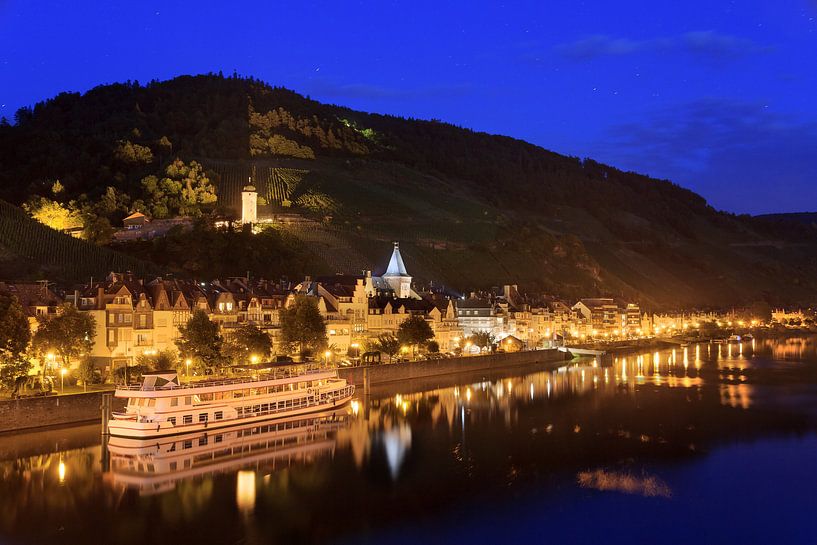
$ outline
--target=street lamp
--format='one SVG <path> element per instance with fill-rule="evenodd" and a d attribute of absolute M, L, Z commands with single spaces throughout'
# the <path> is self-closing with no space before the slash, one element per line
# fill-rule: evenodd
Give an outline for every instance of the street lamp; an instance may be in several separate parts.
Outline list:
<path fill-rule="evenodd" d="M 61 381 L 61 394 L 65 393 L 64 392 L 64 378 L 67 373 L 67 369 L 63 367 L 60 371 Z"/>
<path fill-rule="evenodd" d="M 186 368 L 186 375 L 189 381 L 190 374 L 190 371 L 189 371 L 192 360 L 189 358 L 187 358 L 185 362 Z"/>
<path fill-rule="evenodd" d="M 332 353 L 330 350 L 326 350 L 324 353 L 325 360 L 325 364 L 328 365 L 329 358 L 331 357 Z"/>
<path fill-rule="evenodd" d="M 250 356 L 250 359 L 252 364 L 255 365 L 258 361 L 258 356 L 254 354 Z"/>

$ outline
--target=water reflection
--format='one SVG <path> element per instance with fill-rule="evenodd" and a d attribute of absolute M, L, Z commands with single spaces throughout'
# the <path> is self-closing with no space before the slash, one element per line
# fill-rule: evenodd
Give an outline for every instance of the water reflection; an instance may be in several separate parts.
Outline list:
<path fill-rule="evenodd" d="M 184 434 L 167 438 L 144 440 L 110 437 L 107 447 L 110 454 L 110 471 L 105 477 L 114 485 L 123 485 L 138 490 L 140 494 L 162 493 L 174 489 L 179 481 L 197 478 L 214 473 L 225 473 L 249 466 L 271 471 L 294 464 L 312 461 L 317 456 L 330 454 L 334 451 L 336 431 L 347 425 L 346 413 L 330 412 L 310 416 L 275 420 L 268 423 L 226 429 L 222 432 Z M 238 495 L 244 507 L 248 502 L 248 473 L 239 471 L 239 486 L 244 492 Z"/>
<path fill-rule="evenodd" d="M 813 339 L 757 340 L 740 344 L 703 344 L 578 360 L 549 371 L 482 373 L 373 387 L 370 398 L 358 397 L 345 410 L 250 426 L 142 442 L 113 437 L 103 450 L 96 431 L 69 441 L 60 430 L 30 442 L 24 436 L 0 438 L 0 537 L 11 536 L 22 542 L 86 542 L 90 534 L 105 542 L 269 542 L 324 541 L 337 538 L 335 533 L 384 525 L 411 524 L 412 515 L 432 516 L 481 493 L 497 499 L 511 487 L 546 487 L 561 474 L 571 486 L 606 494 L 623 493 L 659 498 L 669 495 L 671 485 L 654 472 L 644 473 L 643 463 L 659 460 L 692 460 L 724 441 L 815 429 L 814 420 L 803 411 L 803 398 L 817 406 L 817 355 Z M 811 384 L 811 391 L 798 391 L 798 403 L 783 407 L 775 403 L 790 391 L 777 389 L 769 396 L 769 384 L 786 388 Z M 319 529 L 315 524 L 316 512 L 323 518 Z"/>

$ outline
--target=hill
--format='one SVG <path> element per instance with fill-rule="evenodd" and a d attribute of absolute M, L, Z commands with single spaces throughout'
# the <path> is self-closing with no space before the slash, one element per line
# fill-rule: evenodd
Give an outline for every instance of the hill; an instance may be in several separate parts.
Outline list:
<path fill-rule="evenodd" d="M 570 297 L 602 294 L 634 298 L 653 308 L 733 305 L 763 299 L 775 304 L 813 302 L 817 293 L 817 230 L 811 224 L 734 215 L 713 210 L 702 197 L 677 185 L 584 159 L 563 156 L 513 138 L 480 133 L 445 123 L 365 113 L 313 101 L 294 92 L 251 79 L 208 75 L 179 77 L 169 81 L 104 85 L 83 94 L 67 93 L 17 113 L 15 125 L 0 125 L 0 196 L 19 205 L 33 194 L 47 195 L 55 179 L 65 188 L 62 199 L 100 198 L 108 185 L 128 195 L 140 195 L 144 176 L 160 174 L 174 157 L 201 162 L 217 188 L 219 214 L 234 210 L 245 178 L 252 175 L 267 203 L 267 213 L 296 211 L 314 222 L 278 227 L 273 251 L 266 258 L 249 241 L 245 259 L 211 263 L 215 271 L 244 274 L 250 266 L 254 275 L 350 272 L 384 263 L 391 240 L 399 240 L 413 273 L 422 280 L 435 280 L 464 291 L 509 282 Z M 194 273 L 182 257 L 201 246 L 179 234 L 173 243 L 120 247 L 183 273 Z"/>

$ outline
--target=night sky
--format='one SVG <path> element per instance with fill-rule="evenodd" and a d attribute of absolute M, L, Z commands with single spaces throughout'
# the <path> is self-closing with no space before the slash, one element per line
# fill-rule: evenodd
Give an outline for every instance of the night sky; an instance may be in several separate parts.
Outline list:
<path fill-rule="evenodd" d="M 592 159 L 674 181 L 704 195 L 715 207 L 734 212 L 817 211 L 817 0 L 749 1 L 688 0 L 669 2 L 620 1 L 552 2 L 343 2 L 106 2 L 0 1 L 0 114 L 12 120 L 15 110 L 65 91 L 84 91 L 100 83 L 171 78 L 176 75 L 221 71 L 253 76 L 324 101 L 363 110 L 420 118 L 436 118 L 474 129 L 518 137 L 561 153 Z"/>

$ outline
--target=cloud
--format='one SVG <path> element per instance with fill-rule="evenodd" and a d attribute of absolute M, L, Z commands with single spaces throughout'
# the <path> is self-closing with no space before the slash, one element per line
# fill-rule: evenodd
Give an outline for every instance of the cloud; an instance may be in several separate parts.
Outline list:
<path fill-rule="evenodd" d="M 817 209 L 817 163 L 814 159 L 817 139 L 817 122 L 801 120 L 793 116 L 774 112 L 762 103 L 741 102 L 722 98 L 709 98 L 674 105 L 648 113 L 640 120 L 610 128 L 604 141 L 593 146 L 592 156 L 621 167 L 670 179 L 701 193 L 717 207 L 739 212 L 766 212 Z"/>
<path fill-rule="evenodd" d="M 678 52 L 691 54 L 700 57 L 714 59 L 721 59 L 737 57 L 769 50 L 769 47 L 759 45 L 750 40 L 709 30 L 707 31 L 694 31 L 671 37 L 662 37 L 645 40 L 635 40 L 605 35 L 588 36 L 572 42 L 560 44 L 554 47 L 555 51 L 566 58 L 579 61 L 586 61 L 606 57 L 626 56 L 640 53 L 661 52 Z"/>

